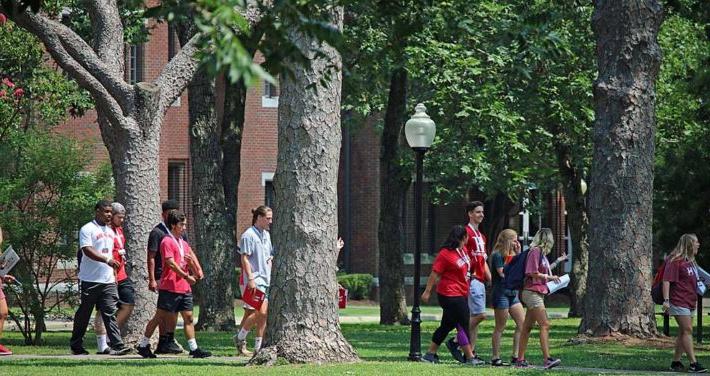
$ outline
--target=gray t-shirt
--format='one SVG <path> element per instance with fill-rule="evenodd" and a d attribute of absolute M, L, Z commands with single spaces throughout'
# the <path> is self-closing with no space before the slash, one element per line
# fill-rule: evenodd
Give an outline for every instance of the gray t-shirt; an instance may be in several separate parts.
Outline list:
<path fill-rule="evenodd" d="M 270 285 L 271 265 L 271 261 L 273 254 L 273 249 L 268 230 L 260 230 L 253 226 L 243 233 L 240 239 L 239 250 L 239 254 L 247 255 L 256 285 L 264 285 L 268 287 Z"/>

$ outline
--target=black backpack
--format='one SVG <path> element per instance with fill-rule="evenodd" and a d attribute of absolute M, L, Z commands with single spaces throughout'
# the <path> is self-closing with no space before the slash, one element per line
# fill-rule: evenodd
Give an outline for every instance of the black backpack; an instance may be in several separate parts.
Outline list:
<path fill-rule="evenodd" d="M 503 267 L 505 277 L 503 280 L 503 288 L 511 290 L 520 290 L 523 288 L 525 279 L 525 268 L 530 248 L 514 256 L 509 263 Z M 540 253 L 540 260 L 542 260 L 542 253 Z"/>

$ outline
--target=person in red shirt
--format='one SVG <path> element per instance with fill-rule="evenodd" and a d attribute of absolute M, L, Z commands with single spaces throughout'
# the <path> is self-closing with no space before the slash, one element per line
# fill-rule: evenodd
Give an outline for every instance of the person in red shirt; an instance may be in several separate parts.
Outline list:
<path fill-rule="evenodd" d="M 2 289 L 3 287 L 3 282 L 9 283 L 11 282 L 15 282 L 15 278 L 8 274 L 3 277 L 0 277 L 0 337 L 2 337 L 4 323 L 8 316 L 9 312 L 5 295 Z M 0 345 L 0 356 L 8 355 L 12 355 L 12 351 L 8 348 L 1 344 Z M 0 227 L 0 246 L 3 241 L 2 230 Z"/>
<path fill-rule="evenodd" d="M 117 201 L 111 204 L 112 210 L 112 214 L 110 226 L 116 235 L 114 239 L 113 256 L 113 260 L 117 260 L 119 264 L 116 274 L 116 278 L 118 294 L 118 310 L 116 314 L 116 319 L 119 329 L 123 330 L 124 327 L 133 310 L 135 303 L 135 293 L 132 281 L 128 276 L 125 269 L 126 260 L 125 239 L 122 227 L 125 217 L 125 207 Z M 110 354 L 110 349 L 107 343 L 106 332 L 100 312 L 96 312 L 94 324 L 94 329 L 96 334 L 98 354 Z"/>
<path fill-rule="evenodd" d="M 696 308 L 698 283 L 703 283 L 698 280 L 697 266 L 695 260 L 700 244 L 696 234 L 683 234 L 666 261 L 663 279 L 662 289 L 664 299 L 663 310 L 675 318 L 679 326 L 673 359 L 670 368 L 674 372 L 685 371 L 681 360 L 682 353 L 686 353 L 690 361 L 688 372 L 697 373 L 703 373 L 708 371 L 698 363 L 694 353 L 692 338 L 692 313 Z"/>
<path fill-rule="evenodd" d="M 438 364 L 439 360 L 437 353 L 438 349 L 450 331 L 459 326 L 463 329 L 463 333 L 468 333 L 469 317 L 468 302 L 467 302 L 469 282 L 470 259 L 464 247 L 468 237 L 467 233 L 463 226 L 457 225 L 450 232 L 442 246 L 432 266 L 432 271 L 428 279 L 426 287 L 421 297 L 423 302 L 428 302 L 435 283 L 439 305 L 444 309 L 440 325 L 433 334 L 432 341 L 427 352 L 421 360 Z M 466 357 L 465 364 L 470 365 L 476 365 L 470 343 L 460 343 Z"/>
<path fill-rule="evenodd" d="M 478 335 L 478 327 L 481 322 L 485 320 L 486 292 L 485 284 L 491 280 L 491 273 L 487 261 L 486 244 L 487 240 L 485 235 L 480 231 L 479 227 L 484 218 L 484 204 L 479 201 L 470 202 L 466 207 L 466 213 L 469 220 L 465 228 L 467 232 L 468 239 L 465 245 L 466 249 L 469 253 L 471 260 L 471 276 L 468 301 L 470 314 L 469 337 L 474 353 L 474 357 L 479 364 L 484 364 L 484 361 L 480 358 L 476 352 L 476 346 Z"/>
<path fill-rule="evenodd" d="M 211 352 L 202 350 L 197 346 L 193 318 L 193 302 L 191 286 L 204 276 L 198 260 L 188 243 L 181 237 L 186 230 L 187 222 L 184 213 L 178 210 L 173 210 L 168 213 L 166 225 L 171 232 L 162 239 L 160 246 L 160 250 L 163 266 L 159 287 L 158 310 L 162 313 L 161 317 L 175 317 L 170 324 L 166 322 L 166 330 L 174 330 L 176 322 L 176 314 L 180 312 L 183 318 L 185 335 L 189 346 L 189 355 L 195 358 L 205 358 L 211 356 Z M 138 351 L 143 357 L 156 357 L 144 350 L 148 348 L 150 337 L 153 333 L 147 329 L 138 346 Z"/>

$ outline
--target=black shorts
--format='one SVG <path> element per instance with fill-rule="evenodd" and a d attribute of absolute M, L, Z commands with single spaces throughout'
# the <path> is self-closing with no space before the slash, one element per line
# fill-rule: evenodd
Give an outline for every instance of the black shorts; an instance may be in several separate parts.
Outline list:
<path fill-rule="evenodd" d="M 193 310 L 193 298 L 192 293 L 176 293 L 159 289 L 159 294 L 157 308 L 174 313 Z"/>
<path fill-rule="evenodd" d="M 134 287 L 132 282 L 129 278 L 122 281 L 118 282 L 117 286 L 118 294 L 119 307 L 122 305 L 135 305 L 135 292 Z"/>

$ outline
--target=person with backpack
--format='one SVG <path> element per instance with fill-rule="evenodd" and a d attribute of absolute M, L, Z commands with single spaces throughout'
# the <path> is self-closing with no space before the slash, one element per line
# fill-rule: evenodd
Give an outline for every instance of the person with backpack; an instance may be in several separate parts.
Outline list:
<path fill-rule="evenodd" d="M 469 275 L 471 260 L 464 246 L 469 237 L 466 230 L 461 224 L 453 227 L 443 244 L 433 263 L 431 272 L 425 289 L 421 296 L 422 301 L 426 303 L 430 298 L 432 290 L 435 284 L 439 305 L 444 309 L 440 325 L 433 334 L 432 341 L 426 354 L 422 357 L 422 361 L 433 363 L 439 363 L 439 358 L 437 354 L 438 349 L 449 333 L 456 327 L 460 327 L 466 341 L 459 343 L 465 355 L 465 365 L 479 365 L 475 360 L 471 345 L 466 337 L 469 328 L 469 308 L 468 304 L 469 284 Z"/>
<path fill-rule="evenodd" d="M 680 358 L 685 353 L 690 361 L 688 372 L 695 373 L 704 373 L 708 371 L 696 360 L 692 340 L 692 312 L 695 310 L 699 286 L 703 282 L 699 282 L 697 268 L 695 260 L 700 244 L 695 234 L 683 234 L 675 247 L 665 262 L 662 285 L 663 303 L 663 310 L 675 318 L 678 324 L 678 334 L 675 344 L 675 349 L 670 370 L 676 372 L 681 372 L 685 369 Z"/>
<path fill-rule="evenodd" d="M 505 229 L 499 233 L 491 254 L 492 286 L 492 305 L 494 309 L 495 327 L 492 336 L 492 355 L 491 366 L 506 366 L 510 365 L 502 360 L 500 354 L 500 342 L 509 314 L 513 319 L 516 326 L 513 338 L 513 344 L 511 364 L 517 363 L 518 353 L 518 344 L 525 314 L 521 303 L 518 297 L 519 293 L 518 289 L 510 289 L 505 287 L 503 282 L 505 278 L 504 266 L 512 261 L 514 256 L 520 253 L 521 248 L 517 233 L 511 229 Z"/>
<path fill-rule="evenodd" d="M 560 359 L 551 357 L 549 350 L 549 336 L 550 324 L 548 320 L 544 303 L 544 296 L 549 292 L 547 281 L 559 282 L 559 277 L 552 274 L 552 268 L 546 256 L 552 250 L 554 243 L 552 231 L 548 228 L 542 228 L 537 232 L 532 241 L 530 248 L 525 257 L 525 277 L 523 289 L 520 295 L 523 303 L 527 308 L 520 338 L 518 355 L 517 368 L 526 368 L 530 366 L 525 357 L 526 348 L 533 325 L 537 323 L 539 327 L 540 344 L 544 359 L 543 368 L 549 369 L 557 366 L 561 363 Z"/>

